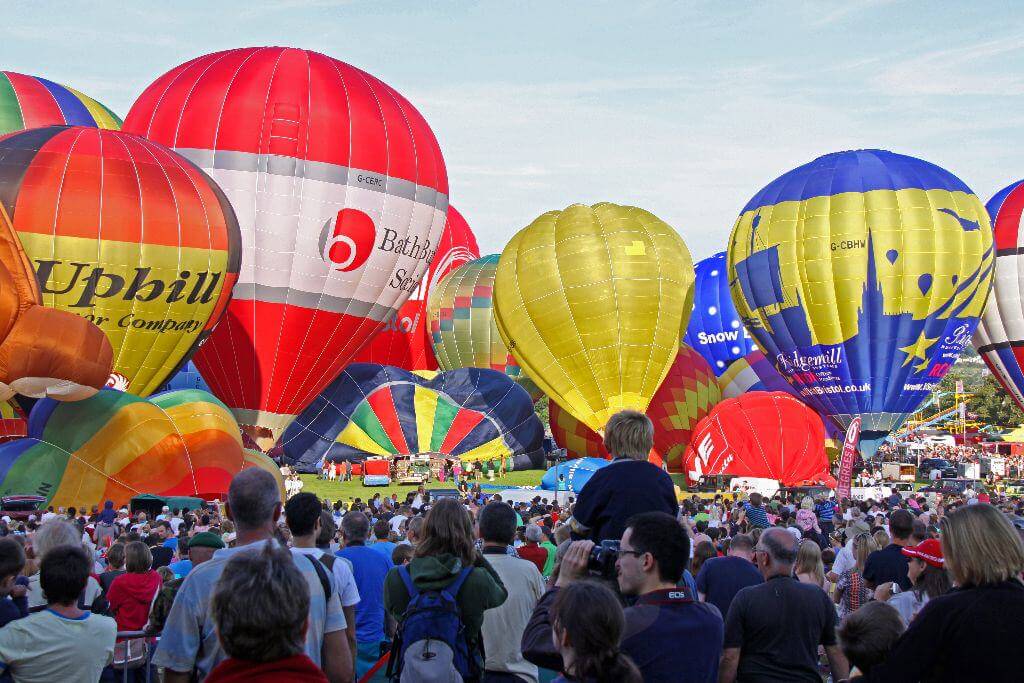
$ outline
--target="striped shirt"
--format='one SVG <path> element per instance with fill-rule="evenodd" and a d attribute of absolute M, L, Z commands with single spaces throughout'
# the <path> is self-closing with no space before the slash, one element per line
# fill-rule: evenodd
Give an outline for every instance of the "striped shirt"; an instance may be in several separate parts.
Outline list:
<path fill-rule="evenodd" d="M 756 507 L 748 502 L 744 502 L 744 508 L 748 522 L 754 527 L 761 528 L 766 528 L 769 526 L 769 522 L 766 511 L 763 507 Z"/>
<path fill-rule="evenodd" d="M 826 522 L 832 522 L 834 517 L 835 511 L 834 503 L 829 499 L 815 505 L 815 511 L 821 521 Z"/>

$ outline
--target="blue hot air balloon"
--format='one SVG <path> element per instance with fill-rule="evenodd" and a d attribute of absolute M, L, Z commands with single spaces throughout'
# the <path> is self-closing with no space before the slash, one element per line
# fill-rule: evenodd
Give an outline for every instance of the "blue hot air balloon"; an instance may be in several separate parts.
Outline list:
<path fill-rule="evenodd" d="M 950 172 L 920 159 L 880 150 L 860 150 L 826 155 L 781 176 L 759 192 L 742 211 L 730 237 L 728 264 L 731 292 L 742 321 L 779 372 L 791 383 L 802 400 L 844 429 L 856 415 L 863 417 L 861 450 L 870 453 L 922 403 L 949 370 L 974 332 L 991 288 L 995 258 L 990 220 L 981 202 L 965 184 Z"/>
<path fill-rule="evenodd" d="M 716 376 L 720 376 L 731 364 L 757 348 L 755 342 L 746 330 L 732 301 L 730 293 L 725 252 L 720 252 L 696 264 L 693 311 L 683 341 L 702 355 L 712 368 Z"/>
<path fill-rule="evenodd" d="M 188 361 L 158 390 L 159 392 L 191 389 L 204 391 L 210 394 L 210 388 L 192 361 Z"/>

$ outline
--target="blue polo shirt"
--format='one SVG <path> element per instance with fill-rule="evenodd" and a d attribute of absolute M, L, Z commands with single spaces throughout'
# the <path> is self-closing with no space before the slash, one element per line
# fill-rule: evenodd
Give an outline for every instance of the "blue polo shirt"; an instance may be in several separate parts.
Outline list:
<path fill-rule="evenodd" d="M 724 621 L 716 607 L 711 604 L 691 601 L 683 591 L 661 590 L 640 596 L 636 604 L 624 610 L 625 626 L 621 642 L 621 650 L 630 657 L 641 671 L 645 683 L 695 682 L 716 683 L 724 636 Z"/>
<path fill-rule="evenodd" d="M 390 556 L 365 545 L 352 545 L 337 551 L 335 555 L 349 561 L 352 567 L 352 571 L 361 600 L 356 606 L 356 643 L 378 643 L 384 639 L 385 614 L 383 602 L 384 581 L 388 572 L 393 566 Z"/>

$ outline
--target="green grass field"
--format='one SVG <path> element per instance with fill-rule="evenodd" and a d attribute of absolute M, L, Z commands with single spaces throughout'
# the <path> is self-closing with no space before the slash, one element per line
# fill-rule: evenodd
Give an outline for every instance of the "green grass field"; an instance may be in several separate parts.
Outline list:
<path fill-rule="evenodd" d="M 415 491 L 416 487 L 412 485 L 397 485 L 366 487 L 362 485 L 358 479 L 348 482 L 331 482 L 317 479 L 315 475 L 299 475 L 304 483 L 303 492 L 311 492 L 331 501 L 342 500 L 350 502 L 357 497 L 365 501 L 377 493 L 388 496 L 395 492 L 403 499 L 406 492 Z M 505 477 L 496 477 L 494 483 L 484 479 L 480 483 L 509 487 L 526 486 L 535 486 L 539 485 L 543 470 L 527 470 L 507 473 Z M 434 480 L 426 488 L 452 488 L 451 482 L 440 483 Z"/>

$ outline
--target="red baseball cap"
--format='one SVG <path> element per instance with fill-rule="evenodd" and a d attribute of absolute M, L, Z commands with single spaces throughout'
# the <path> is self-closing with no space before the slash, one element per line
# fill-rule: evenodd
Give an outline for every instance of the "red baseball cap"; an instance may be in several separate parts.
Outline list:
<path fill-rule="evenodd" d="M 939 540 L 930 538 L 915 546 L 901 548 L 902 555 L 922 560 L 932 567 L 941 568 L 944 566 L 944 561 L 941 543 Z"/>

